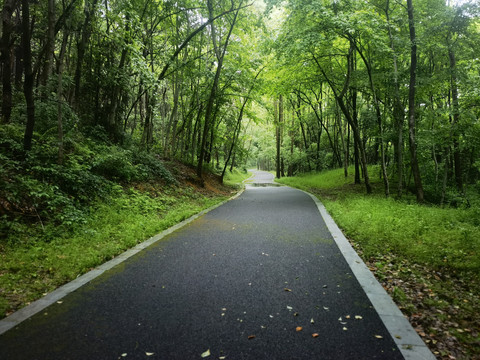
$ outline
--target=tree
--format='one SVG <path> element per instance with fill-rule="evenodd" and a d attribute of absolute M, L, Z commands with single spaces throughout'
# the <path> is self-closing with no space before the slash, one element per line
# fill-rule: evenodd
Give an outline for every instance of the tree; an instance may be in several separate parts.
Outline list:
<path fill-rule="evenodd" d="M 417 148 L 415 127 L 416 123 L 416 103 L 415 94 L 416 90 L 417 56 L 417 41 L 415 32 L 414 11 L 412 0 L 407 0 L 407 8 L 409 23 L 409 29 L 411 45 L 409 94 L 408 101 L 408 118 L 409 138 L 410 152 L 411 158 L 410 162 L 415 183 L 417 202 L 424 202 L 424 195 L 423 188 L 417 156 Z"/>

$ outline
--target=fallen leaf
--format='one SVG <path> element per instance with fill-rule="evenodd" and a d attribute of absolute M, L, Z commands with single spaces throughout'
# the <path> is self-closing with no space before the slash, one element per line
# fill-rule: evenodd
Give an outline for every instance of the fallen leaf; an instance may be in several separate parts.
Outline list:
<path fill-rule="evenodd" d="M 355 315 L 355 319 L 358 320 L 363 319 L 362 316 L 358 315 Z"/>
<path fill-rule="evenodd" d="M 226 359 L 226 356 L 223 356 L 219 357 L 219 360 L 223 360 Z"/>
<path fill-rule="evenodd" d="M 293 308 L 292 307 L 287 305 L 286 307 L 288 310 L 292 310 Z"/>
<path fill-rule="evenodd" d="M 155 354 L 152 352 L 146 352 L 146 356 L 151 356 Z"/>
<path fill-rule="evenodd" d="M 297 316 L 299 316 L 299 314 L 300 313 L 296 312 L 292 315 Z"/>
<path fill-rule="evenodd" d="M 316 338 L 320 335 L 317 333 L 313 333 L 312 336 L 314 338 Z"/>
<path fill-rule="evenodd" d="M 314 320 L 313 317 L 310 321 L 311 324 L 314 324 Z"/>
<path fill-rule="evenodd" d="M 254 339 L 256 336 L 254 335 L 249 335 L 248 338 L 250 340 Z"/>
<path fill-rule="evenodd" d="M 323 305 L 323 309 L 327 311 L 329 311 L 329 308 L 324 306 Z"/>
<path fill-rule="evenodd" d="M 374 336 L 378 339 L 382 339 L 384 337 L 380 335 L 376 335 Z"/>
<path fill-rule="evenodd" d="M 208 350 L 201 354 L 201 357 L 204 358 L 205 358 L 211 355 L 209 348 Z"/>
<path fill-rule="evenodd" d="M 346 319 L 350 319 L 350 317 L 352 316 L 348 315 L 344 317 L 346 317 Z"/>
<path fill-rule="evenodd" d="M 127 353 L 123 353 L 122 355 L 121 353 L 121 357 L 126 357 L 127 355 Z"/>
<path fill-rule="evenodd" d="M 303 330 L 303 328 L 299 326 L 298 326 L 297 325 L 296 330 L 298 332 Z"/>
<path fill-rule="evenodd" d="M 58 304 L 62 304 L 64 302 L 62 301 L 57 301 Z"/>
<path fill-rule="evenodd" d="M 346 331 L 348 330 L 347 327 L 343 327 L 343 330 Z"/>
<path fill-rule="evenodd" d="M 293 291 L 292 290 L 288 288 L 284 288 L 284 291 L 289 292 Z"/>

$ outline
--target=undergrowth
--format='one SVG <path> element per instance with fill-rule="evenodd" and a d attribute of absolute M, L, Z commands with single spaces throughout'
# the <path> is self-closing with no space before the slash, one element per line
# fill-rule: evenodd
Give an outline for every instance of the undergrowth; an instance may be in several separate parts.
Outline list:
<path fill-rule="evenodd" d="M 253 174 L 245 169 L 241 169 L 235 168 L 231 171 L 227 170 L 224 177 L 224 182 L 226 185 L 233 186 L 237 186 L 252 175 Z"/>
<path fill-rule="evenodd" d="M 4 317 L 47 293 L 167 228 L 225 199 L 232 189 L 223 188 L 214 192 L 194 187 L 184 182 L 184 178 L 188 178 L 190 169 L 182 164 L 168 163 L 169 167 L 157 156 L 135 147 L 112 145 L 97 140 L 99 129 L 92 138 L 78 132 L 66 135 L 64 160 L 62 165 L 57 163 L 57 144 L 54 136 L 35 134 L 35 147 L 28 153 L 23 152 L 23 131 L 21 127 L 13 125 L 0 126 L 0 318 Z M 213 181 L 208 187 L 220 186 Z M 173 169 L 177 177 L 168 169 Z"/>

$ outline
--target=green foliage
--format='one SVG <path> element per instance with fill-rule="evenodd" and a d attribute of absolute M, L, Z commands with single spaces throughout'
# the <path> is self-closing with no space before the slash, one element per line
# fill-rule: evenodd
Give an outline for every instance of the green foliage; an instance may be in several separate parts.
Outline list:
<path fill-rule="evenodd" d="M 457 271 L 464 271 L 474 274 L 480 273 L 480 260 L 478 256 L 480 252 L 480 207 L 474 206 L 467 208 L 445 208 L 415 204 L 408 200 L 401 201 L 383 197 L 381 194 L 368 196 L 359 193 L 358 186 L 352 186 L 352 179 L 343 177 L 343 170 L 336 170 L 290 178 L 284 178 L 278 181 L 289 185 L 302 188 L 318 194 L 328 210 L 347 236 L 359 243 L 367 257 L 379 254 L 394 253 L 415 262 L 428 265 L 435 268 L 447 268 Z"/>
<path fill-rule="evenodd" d="M 164 180 L 169 184 L 177 184 L 177 180 L 173 176 L 165 167 L 160 159 L 154 155 L 150 153 L 143 151 L 133 152 L 133 163 L 137 168 L 137 176 L 138 180 L 148 180 L 156 178 L 160 178 Z"/>
<path fill-rule="evenodd" d="M 277 181 L 290 186 L 297 187 L 301 188 L 305 190 L 316 189 L 333 189 L 343 185 L 352 184 L 353 182 L 353 169 L 351 166 L 349 169 L 349 176 L 345 178 L 343 169 L 337 169 L 323 172 L 319 173 L 303 174 L 293 177 L 287 177 L 280 179 L 275 180 Z"/>
<path fill-rule="evenodd" d="M 125 183 L 140 181 L 163 181 L 168 185 L 177 184 L 176 180 L 164 166 L 161 160 L 152 154 L 111 145 L 102 144 L 99 140 L 89 140 L 77 132 L 72 132 L 65 140 L 65 159 L 63 165 L 57 164 L 57 151 L 55 135 L 47 133 L 41 136 L 36 132 L 37 144 L 25 157 L 22 147 L 23 133 L 20 125 L 0 126 L 0 207 L 1 220 L 0 233 L 6 243 L 18 243 L 29 242 L 32 235 L 41 232 L 46 239 L 53 239 L 63 232 L 69 233 L 79 225 L 84 224 L 89 213 L 89 205 L 98 199 L 106 199 L 114 193 L 115 181 Z"/>
<path fill-rule="evenodd" d="M 117 181 L 128 182 L 135 179 L 138 175 L 135 167 L 132 163 L 132 151 L 123 149 L 116 146 L 108 147 L 109 152 L 106 147 L 96 158 L 92 166 L 92 171 L 97 174 L 102 176 L 108 179 Z"/>
<path fill-rule="evenodd" d="M 227 170 L 224 177 L 224 183 L 227 185 L 234 186 L 239 184 L 250 177 L 251 177 L 252 173 L 251 172 L 246 170 L 247 169 L 241 169 L 235 168 L 231 171 Z"/>

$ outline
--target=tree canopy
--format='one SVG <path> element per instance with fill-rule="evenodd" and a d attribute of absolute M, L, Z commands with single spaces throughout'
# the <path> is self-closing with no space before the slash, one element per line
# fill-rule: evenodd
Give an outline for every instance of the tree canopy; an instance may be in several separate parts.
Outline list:
<path fill-rule="evenodd" d="M 435 0 L 390 1 L 276 0 L 248 2 L 241 0 L 186 0 L 176 1 L 138 0 L 51 0 L 40 2 L 3 0 L 1 49 L 2 97 L 1 116 L 2 140 L 5 156 L 13 150 L 6 145 L 12 131 L 23 131 L 22 149 L 18 149 L 18 159 L 27 159 L 29 153 L 49 148 L 47 157 L 62 167 L 73 160 L 76 144 L 87 138 L 103 143 L 150 153 L 165 159 L 176 159 L 196 167 L 200 179 L 205 166 L 222 173 L 235 165 L 276 169 L 278 177 L 342 166 L 346 174 L 353 164 L 356 182 L 364 184 L 368 194 L 371 190 L 369 165 L 379 165 L 386 196 L 413 191 L 419 201 L 444 203 L 460 196 L 467 203 L 466 189 L 479 182 L 480 111 L 479 8 L 474 2 Z"/>

